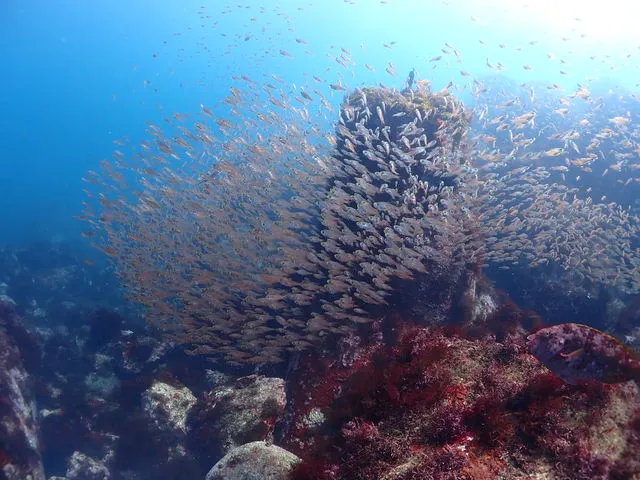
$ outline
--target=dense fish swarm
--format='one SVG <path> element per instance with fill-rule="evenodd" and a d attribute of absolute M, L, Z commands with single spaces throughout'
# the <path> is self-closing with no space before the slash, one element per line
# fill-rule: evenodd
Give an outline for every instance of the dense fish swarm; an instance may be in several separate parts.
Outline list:
<path fill-rule="evenodd" d="M 506 270 L 515 268 L 520 273 L 538 271 L 537 275 L 566 286 L 565 290 L 597 293 L 600 286 L 612 287 L 623 293 L 640 292 L 640 222 L 637 203 L 632 203 L 639 193 L 640 179 L 633 175 L 640 167 L 637 162 L 639 130 L 631 125 L 632 98 L 608 94 L 596 94 L 584 85 L 579 85 L 576 91 L 565 97 L 552 95 L 540 86 L 514 87 L 507 96 L 495 86 L 478 95 L 474 138 L 476 147 L 473 157 L 478 171 L 482 209 L 480 215 L 487 242 L 486 261 Z"/>
<path fill-rule="evenodd" d="M 337 278 L 356 287 L 354 296 L 366 304 L 391 304 L 396 311 L 432 321 L 442 320 L 449 307 L 456 288 L 464 288 L 480 257 L 481 246 L 469 197 L 474 190 L 475 171 L 466 165 L 469 161 L 466 140 L 468 117 L 461 105 L 447 90 L 432 95 L 425 84 L 414 90 L 362 89 L 348 95 L 341 110 L 335 158 L 339 167 L 330 182 L 331 189 L 322 210 L 323 234 L 328 237 L 321 246 L 338 263 Z M 363 295 L 358 288 L 360 282 L 370 285 L 374 290 Z M 395 298 L 393 292 L 401 292 L 401 298 Z"/>
<path fill-rule="evenodd" d="M 482 196 L 485 208 L 481 216 L 482 223 L 487 230 L 487 260 L 502 265 L 525 265 L 530 268 L 545 268 L 547 273 L 565 281 L 567 285 L 602 284 L 614 285 L 624 292 L 636 292 L 640 284 L 638 276 L 639 258 L 633 245 L 637 232 L 636 219 L 615 203 L 594 203 L 590 197 L 581 197 L 579 189 L 556 183 L 546 183 L 550 174 L 545 168 L 518 167 L 503 174 L 490 174 L 482 184 Z"/>
<path fill-rule="evenodd" d="M 425 84 L 400 92 L 390 89 L 358 89 L 344 98 L 334 136 L 328 135 L 328 144 L 311 122 L 301 127 L 291 116 L 309 117 L 308 111 L 291 108 L 285 97 L 267 94 L 279 112 L 257 113 L 258 123 L 241 116 L 244 125 L 220 118 L 215 121 L 226 140 L 217 142 L 207 126 L 197 122 L 191 130 L 179 126 L 183 136 L 166 139 L 158 127 L 150 128 L 156 144 L 145 144 L 141 155 L 104 164 L 106 176 L 93 173 L 90 179 L 108 188 L 97 197 L 104 211 L 98 222 L 90 211 L 87 216 L 95 226 L 106 231 L 109 245 L 103 250 L 114 257 L 131 297 L 146 307 L 148 321 L 164 330 L 172 340 L 193 345 L 193 353 L 222 354 L 231 362 L 279 362 L 284 352 L 308 348 L 326 336 L 347 334 L 379 317 L 383 306 L 393 305 L 423 320 L 440 321 L 449 309 L 456 289 L 464 288 L 478 263 L 481 246 L 467 197 L 475 190 L 475 172 L 468 165 L 468 117 L 462 106 L 447 90 L 434 94 Z M 141 175 L 135 199 L 122 196 L 131 172 Z M 234 88 L 226 103 L 234 103 L 244 95 Z M 169 167 L 185 155 L 192 159 L 179 168 Z"/>
<path fill-rule="evenodd" d="M 143 143 L 135 157 L 116 151 L 112 162 L 103 161 L 103 173 L 90 172 L 86 182 L 97 184 L 84 216 L 94 228 L 86 236 L 107 235 L 98 245 L 114 259 L 132 299 L 145 306 L 149 322 L 165 331 L 170 340 L 191 345 L 193 354 L 223 355 L 228 362 L 279 363 L 286 352 L 302 350 L 351 332 L 394 311 L 419 322 L 440 323 L 464 293 L 473 290 L 478 267 L 482 265 L 544 277 L 566 286 L 566 291 L 585 292 L 607 286 L 626 293 L 640 292 L 639 222 L 632 205 L 611 201 L 565 175 L 577 168 L 598 189 L 594 176 L 604 177 L 610 169 L 599 172 L 596 159 L 616 135 L 626 139 L 633 134 L 623 116 L 608 118 L 592 112 L 587 119 L 570 118 L 571 112 L 551 110 L 549 98 L 537 109 L 533 89 L 501 102 L 496 88 L 476 92 L 475 119 L 446 88 L 434 94 L 425 80 L 401 91 L 386 87 L 354 89 L 345 96 L 331 134 L 326 120 L 335 116 L 329 100 L 320 90 L 307 86 L 286 92 L 269 81 L 262 85 L 244 76 L 235 78 L 248 88 L 233 88 L 221 107 L 233 116 L 216 118 L 213 111 L 202 105 L 202 119 L 187 126 L 186 115 L 166 119 L 168 132 L 149 124 L 153 141 Z M 583 88 L 572 97 L 589 104 L 590 98 Z M 341 83 L 330 84 L 331 91 L 346 91 Z M 627 161 L 611 169 L 634 168 Z M 621 187 L 635 188 L 628 179 Z M 537 128 L 536 119 L 548 122 Z"/>

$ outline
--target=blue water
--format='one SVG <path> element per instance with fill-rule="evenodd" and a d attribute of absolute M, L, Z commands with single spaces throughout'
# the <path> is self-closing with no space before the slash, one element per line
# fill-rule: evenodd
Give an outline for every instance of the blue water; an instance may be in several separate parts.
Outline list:
<path fill-rule="evenodd" d="M 257 80 L 273 72 L 290 82 L 304 83 L 314 74 L 333 82 L 341 70 L 345 86 L 382 83 L 401 88 L 406 73 L 413 67 L 436 86 L 461 80 L 460 69 L 479 77 L 492 73 L 484 64 L 500 62 L 509 67 L 501 74 L 515 82 L 534 81 L 556 82 L 572 88 L 586 76 L 599 76 L 633 88 L 638 77 L 635 65 L 638 49 L 628 5 L 615 16 L 616 5 L 592 11 L 578 2 L 564 2 L 561 9 L 551 1 L 533 4 L 491 1 L 480 2 L 360 1 L 353 5 L 337 0 L 325 2 L 241 2 L 228 8 L 218 2 L 194 1 L 98 1 L 62 0 L 54 2 L 5 0 L 0 7 L 0 52 L 3 68 L 0 77 L 0 190 L 2 194 L 0 244 L 18 244 L 39 240 L 77 240 L 82 227 L 72 217 L 80 212 L 83 198 L 81 177 L 114 151 L 113 140 L 128 137 L 134 144 L 144 139 L 145 121 L 155 123 L 174 112 L 197 113 L 200 104 L 212 104 L 225 96 L 233 75 L 244 74 Z M 438 63 L 436 71 L 427 59 L 440 54 L 445 41 L 457 49 L 463 62 Z M 347 48 L 356 64 L 352 73 L 342 70 L 333 60 L 342 47 Z M 393 62 L 398 73 L 394 78 L 384 72 L 388 62 Z M 279 56 L 279 49 L 290 51 L 294 58 Z M 557 72 L 562 68 L 570 71 L 568 78 Z M 569 66 L 560 65 L 559 58 L 568 58 Z M 365 62 L 376 68 L 375 74 L 364 67 Z M 524 63 L 533 67 L 529 72 L 521 68 Z M 296 43 L 295 38 L 303 38 L 307 44 Z M 555 61 L 546 57 L 552 51 Z"/>
<path fill-rule="evenodd" d="M 0 243 L 22 243 L 36 240 L 77 239 L 82 226 L 71 217 L 78 213 L 83 198 L 81 177 L 87 169 L 96 168 L 100 159 L 109 158 L 115 146 L 113 140 L 127 135 L 134 139 L 142 137 L 146 120 L 156 120 L 165 108 L 170 111 L 191 108 L 200 101 L 202 90 L 189 85 L 189 75 L 170 73 L 179 67 L 175 53 L 181 42 L 172 35 L 173 30 L 185 30 L 193 15 L 179 15 L 184 12 L 177 4 L 167 10 L 157 9 L 157 2 L 138 2 L 133 10 L 126 2 L 39 1 L 19 2 L 3 2 L 0 18 L 0 44 L 4 67 L 0 82 L 0 149 L 1 153 L 0 189 L 3 193 L 1 216 Z M 163 46 L 163 40 L 171 41 L 170 46 Z M 151 81 L 145 89 L 144 80 Z"/>

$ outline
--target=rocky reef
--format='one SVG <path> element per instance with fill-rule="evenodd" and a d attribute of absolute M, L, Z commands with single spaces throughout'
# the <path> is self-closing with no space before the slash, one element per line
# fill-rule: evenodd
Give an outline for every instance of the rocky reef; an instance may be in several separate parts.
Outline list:
<path fill-rule="evenodd" d="M 41 449 L 38 433 L 37 413 L 32 381 L 26 368 L 21 351 L 33 346 L 20 321 L 12 311 L 10 303 L 6 300 L 0 300 L 0 468 L 0 477 L 10 480 L 21 480 L 29 478 L 33 480 L 43 480 L 45 476 L 41 456 Z"/>
<path fill-rule="evenodd" d="M 64 318 L 37 315 L 17 302 L 6 301 L 2 311 L 3 348 L 1 478 L 48 478 L 52 480 L 213 479 L 420 479 L 634 479 L 640 476 L 637 452 L 640 447 L 640 398 L 634 382 L 609 385 L 589 381 L 570 386 L 556 377 L 527 352 L 525 335 L 541 321 L 533 312 L 521 310 L 498 291 L 467 298 L 475 320 L 456 326 L 419 326 L 397 314 L 393 316 L 393 328 L 385 330 L 381 321 L 371 323 L 372 336 L 347 335 L 335 348 L 302 353 L 283 370 L 271 369 L 257 375 L 231 369 L 212 370 L 210 364 L 155 339 L 152 331 L 129 318 L 104 309 L 88 314 L 84 321 L 63 325 Z M 86 314 L 70 308 L 73 318 Z"/>
<path fill-rule="evenodd" d="M 134 331 L 140 327 L 113 312 L 100 310 L 91 315 L 84 326 L 46 328 L 33 326 L 33 320 L 42 321 L 44 317 L 24 318 L 16 312 L 14 303 L 0 304 L 0 403 L 2 414 L 0 425 L 0 478 L 11 480 L 38 479 L 95 480 L 165 478 L 170 479 L 201 479 L 217 463 L 214 478 L 235 478 L 228 472 L 247 470 L 247 465 L 269 465 L 273 458 L 283 458 L 280 469 L 270 467 L 265 471 L 287 474 L 298 461 L 295 456 L 271 444 L 274 426 L 284 415 L 286 400 L 284 379 L 260 375 L 234 376 L 209 369 L 207 364 L 160 342 L 144 331 Z"/>
<path fill-rule="evenodd" d="M 339 360 L 301 359 L 299 368 L 292 382 L 291 414 L 283 435 L 283 445 L 303 459 L 293 478 L 298 479 L 501 479 L 618 479 L 639 478 L 640 466 L 636 453 L 640 445 L 640 395 L 634 382 L 612 385 L 588 381 L 572 387 L 556 377 L 527 352 L 521 327 L 512 321 L 521 312 L 501 309 L 494 315 L 493 321 L 508 319 L 509 328 L 497 334 L 489 330 L 468 335 L 456 328 L 425 328 L 407 327 L 398 332 L 398 341 L 391 346 L 380 343 L 349 353 L 349 363 Z"/>

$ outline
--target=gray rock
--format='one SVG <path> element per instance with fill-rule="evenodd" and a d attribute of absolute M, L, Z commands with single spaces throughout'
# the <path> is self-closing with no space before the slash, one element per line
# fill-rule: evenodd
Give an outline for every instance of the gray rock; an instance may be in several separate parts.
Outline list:
<path fill-rule="evenodd" d="M 20 329 L 20 322 L 12 311 L 5 305 L 0 305 L 0 390 L 4 404 L 2 414 L 0 418 L 0 442 L 4 456 L 0 470 L 0 478 L 11 480 L 45 480 L 40 454 L 40 449 L 37 433 L 37 411 L 33 395 L 30 388 L 30 377 L 23 365 L 21 354 L 9 332 Z"/>
<path fill-rule="evenodd" d="M 315 431 L 319 429 L 326 422 L 326 417 L 322 411 L 318 408 L 314 407 L 309 412 L 302 420 L 303 427 L 310 431 Z"/>
<path fill-rule="evenodd" d="M 163 382 L 154 382 L 152 386 L 143 394 L 142 399 L 145 412 L 158 428 L 163 431 L 183 435 L 186 433 L 186 421 L 187 415 L 190 409 L 196 402 L 196 398 L 187 387 L 178 388 Z"/>
<path fill-rule="evenodd" d="M 5 294 L 0 294 L 0 303 L 3 303 L 8 305 L 12 307 L 16 306 L 16 302 L 10 297 Z"/>
<path fill-rule="evenodd" d="M 226 453 L 232 448 L 249 442 L 267 439 L 276 420 L 282 416 L 285 410 L 286 402 L 284 379 L 253 375 L 236 379 L 233 383 L 214 390 L 212 397 L 214 401 L 209 408 L 214 409 L 217 414 L 210 416 L 218 419 L 212 427 L 217 431 L 220 451 Z"/>
<path fill-rule="evenodd" d="M 67 480 L 109 480 L 111 476 L 109 469 L 100 461 L 94 459 L 76 450 L 69 459 L 66 474 Z"/>
<path fill-rule="evenodd" d="M 257 441 L 233 448 L 218 462 L 212 468 L 206 476 L 206 480 L 286 480 L 292 470 L 300 461 L 297 456 L 278 446 L 261 441 Z"/>
<path fill-rule="evenodd" d="M 111 372 L 103 374 L 100 374 L 93 372 L 84 378 L 84 382 L 86 390 L 94 394 L 100 395 L 102 397 L 107 397 L 119 389 L 120 385 L 119 379 Z"/>
<path fill-rule="evenodd" d="M 187 387 L 176 387 L 163 382 L 155 382 L 142 396 L 143 407 L 146 414 L 156 428 L 158 436 L 167 450 L 167 461 L 174 461 L 188 456 L 184 443 L 186 438 L 186 424 L 188 413 L 196 402 L 196 398 Z"/>
<path fill-rule="evenodd" d="M 218 388 L 225 384 L 229 383 L 233 377 L 216 370 L 208 369 L 205 372 L 206 379 L 208 383 L 210 388 Z"/>
<path fill-rule="evenodd" d="M 486 294 L 482 294 L 477 297 L 474 306 L 472 314 L 474 321 L 486 322 L 490 315 L 494 313 L 497 309 L 497 305 L 494 299 L 491 295 Z"/>

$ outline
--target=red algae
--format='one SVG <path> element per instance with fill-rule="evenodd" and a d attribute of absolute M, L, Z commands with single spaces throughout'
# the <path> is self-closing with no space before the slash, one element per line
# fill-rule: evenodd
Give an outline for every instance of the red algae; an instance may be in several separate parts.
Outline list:
<path fill-rule="evenodd" d="M 640 441 L 640 397 L 633 383 L 607 385 L 589 381 L 569 386 L 553 375 L 526 350 L 526 333 L 514 325 L 515 308 L 508 308 L 508 328 L 500 328 L 500 333 L 465 339 L 459 329 L 432 327 L 399 329 L 397 345 L 390 347 L 381 343 L 361 347 L 351 365 L 304 357 L 290 380 L 293 390 L 291 427 L 283 435 L 281 444 L 304 459 L 292 478 L 313 480 L 426 479 L 571 479 L 640 478 L 640 462 L 635 459 Z M 317 423 L 308 422 L 312 412 L 322 412 Z"/>
<path fill-rule="evenodd" d="M 0 468 L 2 468 L 11 463 L 10 457 L 2 450 L 0 448 Z"/>

